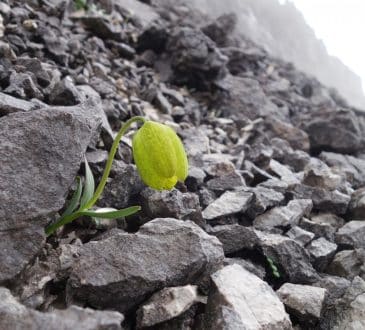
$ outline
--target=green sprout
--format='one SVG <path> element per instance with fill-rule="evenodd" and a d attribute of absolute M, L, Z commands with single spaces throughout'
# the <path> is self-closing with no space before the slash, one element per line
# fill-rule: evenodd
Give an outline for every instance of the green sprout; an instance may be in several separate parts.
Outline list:
<path fill-rule="evenodd" d="M 74 0 L 75 6 L 77 11 L 78 10 L 84 10 L 86 11 L 88 7 L 87 4 L 87 0 Z"/>
<path fill-rule="evenodd" d="M 278 279 L 282 276 L 281 275 L 278 269 L 273 260 L 269 257 L 266 258 L 272 271 L 273 276 Z"/>
<path fill-rule="evenodd" d="M 113 142 L 100 183 L 95 190 L 95 181 L 91 170 L 85 157 L 85 179 L 83 185 L 80 177 L 76 177 L 76 189 L 66 209 L 58 220 L 46 227 L 45 232 L 47 235 L 51 235 L 59 228 L 64 225 L 69 223 L 82 216 L 87 216 L 95 218 L 111 219 L 115 219 L 128 216 L 137 212 L 142 208 L 139 206 L 133 206 L 119 210 L 108 208 L 92 209 L 101 195 L 108 179 L 114 158 L 118 148 L 120 140 L 133 123 L 138 122 L 142 122 L 142 127 L 134 134 L 132 145 L 134 159 L 139 173 L 144 183 L 152 188 L 159 190 L 169 190 L 173 188 L 179 180 L 182 182 L 186 179 L 188 172 L 188 160 L 182 142 L 174 131 L 168 126 L 148 120 L 140 116 L 136 116 L 127 121 L 120 129 Z"/>

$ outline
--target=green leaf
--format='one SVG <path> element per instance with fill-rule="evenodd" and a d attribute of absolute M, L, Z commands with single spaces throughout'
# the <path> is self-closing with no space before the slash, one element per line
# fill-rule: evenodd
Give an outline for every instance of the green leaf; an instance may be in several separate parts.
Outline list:
<path fill-rule="evenodd" d="M 85 156 L 85 179 L 84 190 L 81 199 L 80 206 L 79 210 L 83 210 L 82 209 L 93 196 L 95 188 L 95 185 L 94 178 L 86 158 Z"/>
<path fill-rule="evenodd" d="M 82 191 L 82 185 L 80 177 L 78 177 L 76 178 L 77 182 L 77 187 L 73 194 L 69 204 L 65 211 L 62 213 L 61 217 L 64 217 L 72 213 L 77 207 L 79 203 Z"/>
<path fill-rule="evenodd" d="M 112 211 L 106 211 L 103 209 L 95 210 L 79 211 L 80 215 L 93 217 L 96 218 L 111 219 L 115 219 L 125 217 L 133 214 L 141 210 L 141 206 L 133 206 L 124 209 Z"/>

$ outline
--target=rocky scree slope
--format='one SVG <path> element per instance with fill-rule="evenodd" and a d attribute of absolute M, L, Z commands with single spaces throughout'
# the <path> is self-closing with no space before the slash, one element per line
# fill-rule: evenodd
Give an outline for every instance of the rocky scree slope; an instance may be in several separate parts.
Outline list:
<path fill-rule="evenodd" d="M 227 14 L 214 21 L 184 6 L 158 6 L 130 0 L 99 1 L 89 11 L 77 11 L 72 1 L 64 0 L 4 1 L 0 3 L 0 280 L 0 329 L 338 329 L 364 327 L 365 268 L 365 119 L 360 112 L 350 108 L 337 92 L 328 89 L 290 64 L 274 58 L 248 39 L 236 39 L 232 34 L 236 16 Z M 142 205 L 143 211 L 130 218 L 113 221 L 81 219 L 46 240 L 43 229 L 61 211 L 78 171 L 82 174 L 83 155 L 87 157 L 97 178 L 101 175 L 113 137 L 121 122 L 137 114 L 171 125 L 183 139 L 191 164 L 188 179 L 172 191 L 155 191 L 143 186 L 132 162 L 130 134 L 123 139 L 100 205 L 119 208 L 134 204 Z"/>

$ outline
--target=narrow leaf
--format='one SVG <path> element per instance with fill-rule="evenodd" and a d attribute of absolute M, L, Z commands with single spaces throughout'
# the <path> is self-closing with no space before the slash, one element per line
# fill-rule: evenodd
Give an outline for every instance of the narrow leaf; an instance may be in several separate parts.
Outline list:
<path fill-rule="evenodd" d="M 95 188 L 95 184 L 93 175 L 86 158 L 85 156 L 85 179 L 84 190 L 81 199 L 80 206 L 79 210 L 82 210 L 83 206 L 87 204 L 87 203 L 93 196 Z"/>
<path fill-rule="evenodd" d="M 78 177 L 76 178 L 77 182 L 77 186 L 76 189 L 73 194 L 69 204 L 65 211 L 62 213 L 61 217 L 64 217 L 72 213 L 77 207 L 79 203 L 82 191 L 82 185 L 80 177 Z"/>
<path fill-rule="evenodd" d="M 141 206 L 134 206 L 123 209 L 114 211 L 104 211 L 103 209 L 97 210 L 80 211 L 79 213 L 82 215 L 87 216 L 98 218 L 109 219 L 115 219 L 125 217 L 133 214 L 141 210 Z"/>

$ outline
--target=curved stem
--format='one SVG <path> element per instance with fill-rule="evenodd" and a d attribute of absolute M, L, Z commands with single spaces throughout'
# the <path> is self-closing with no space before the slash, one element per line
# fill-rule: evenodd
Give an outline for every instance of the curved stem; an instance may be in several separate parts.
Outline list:
<path fill-rule="evenodd" d="M 45 228 L 45 232 L 47 236 L 48 236 L 54 233 L 57 229 L 66 224 L 71 222 L 81 216 L 80 212 L 78 211 L 76 212 L 71 214 L 67 216 L 61 218 L 57 221 L 56 222 L 49 225 Z"/>
<path fill-rule="evenodd" d="M 100 196 L 106 184 L 107 180 L 109 176 L 113 161 L 121 139 L 131 125 L 135 122 L 140 121 L 144 123 L 146 119 L 140 116 L 135 116 L 124 123 L 124 124 L 119 131 L 114 140 L 109 154 L 104 172 L 99 184 L 96 189 L 94 194 L 92 198 L 84 205 L 83 210 L 87 210 L 94 205 Z"/>

